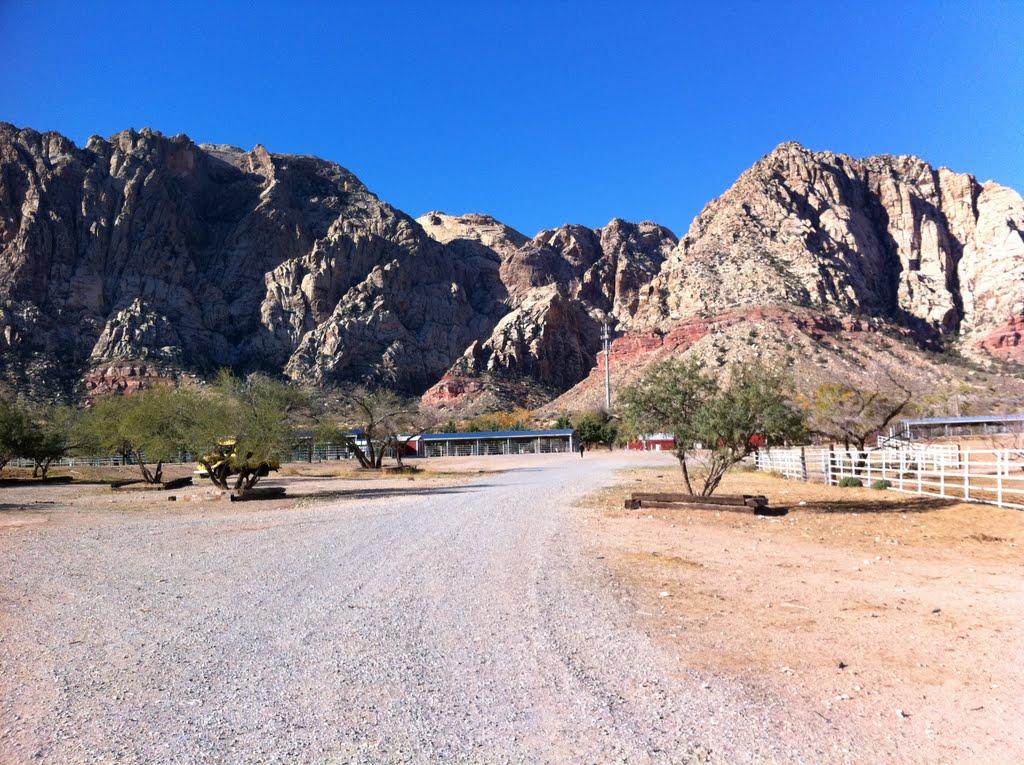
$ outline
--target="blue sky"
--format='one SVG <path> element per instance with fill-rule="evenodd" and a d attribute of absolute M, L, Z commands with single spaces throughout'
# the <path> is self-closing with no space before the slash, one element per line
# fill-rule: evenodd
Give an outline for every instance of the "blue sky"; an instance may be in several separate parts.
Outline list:
<path fill-rule="evenodd" d="M 1024 190 L 1024 2 L 886 2 L 882 3 L 484 2 L 145 2 L 127 3 L 0 0 L 0 119 L 42 130 L 58 130 L 82 146 L 90 135 L 150 126 L 167 134 L 186 133 L 196 140 L 323 156 L 353 170 L 379 197 L 415 216 L 433 210 L 489 213 L 528 234 L 572 222 L 598 227 L 615 217 L 655 220 L 682 234 L 705 203 L 728 188 L 740 173 L 784 140 L 858 156 L 881 153 L 906 154 Z"/>

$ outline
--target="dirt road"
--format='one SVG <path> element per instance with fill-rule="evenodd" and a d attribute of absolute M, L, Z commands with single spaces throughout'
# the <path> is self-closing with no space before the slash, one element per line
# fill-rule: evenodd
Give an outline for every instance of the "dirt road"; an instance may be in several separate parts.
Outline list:
<path fill-rule="evenodd" d="M 595 459 L 560 456 L 519 460 L 517 470 L 427 492 L 386 492 L 370 497 L 285 510 L 233 505 L 212 514 L 147 512 L 105 523 L 100 514 L 80 514 L 73 523 L 36 523 L 0 531 L 0 762 L 548 763 L 855 762 L 854 742 L 783 709 L 771 696 L 732 678 L 679 670 L 646 635 L 643 617 L 586 539 L 574 502 L 608 481 L 629 457 Z"/>

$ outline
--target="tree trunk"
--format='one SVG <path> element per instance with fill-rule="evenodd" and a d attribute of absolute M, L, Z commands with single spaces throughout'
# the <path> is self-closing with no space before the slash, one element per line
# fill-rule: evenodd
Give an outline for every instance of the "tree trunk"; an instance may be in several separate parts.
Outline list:
<path fill-rule="evenodd" d="M 861 475 L 865 472 L 867 460 L 866 457 L 866 442 L 867 438 L 866 436 L 862 438 L 857 438 L 855 442 L 858 448 L 857 455 L 854 465 L 854 471 L 857 475 Z"/>
<path fill-rule="evenodd" d="M 688 494 L 694 494 L 691 484 L 690 478 L 686 461 L 686 453 L 677 451 L 676 456 L 680 463 L 682 473 L 684 480 L 684 484 Z"/>
<path fill-rule="evenodd" d="M 727 458 L 715 456 L 712 460 L 707 476 L 705 477 L 704 484 L 700 493 L 701 496 L 711 496 L 719 486 L 728 468 L 731 464 Z"/>
<path fill-rule="evenodd" d="M 158 482 L 158 478 L 154 477 L 153 473 L 149 470 L 143 458 L 141 451 L 135 449 L 133 453 L 142 475 L 144 479 L 147 483 L 153 484 Z"/>
<path fill-rule="evenodd" d="M 235 483 L 234 489 L 238 494 L 242 494 L 254 487 L 256 483 L 260 480 L 260 475 L 258 470 L 251 470 L 246 468 L 239 473 Z"/>
<path fill-rule="evenodd" d="M 226 478 L 226 469 L 222 466 L 216 469 L 205 459 L 201 459 L 200 462 L 206 470 L 208 476 L 215 486 L 223 490 L 228 490 Z"/>

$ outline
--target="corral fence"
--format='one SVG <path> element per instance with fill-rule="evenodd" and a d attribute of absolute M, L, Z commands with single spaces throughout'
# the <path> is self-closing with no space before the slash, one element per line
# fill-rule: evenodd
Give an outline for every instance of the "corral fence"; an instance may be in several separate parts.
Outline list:
<path fill-rule="evenodd" d="M 284 462 L 318 462 L 353 458 L 353 452 L 345 445 L 319 444 L 313 447 L 301 446 L 291 451 Z M 101 466 L 106 467 L 137 464 L 133 453 L 115 456 L 67 457 L 51 462 L 50 467 Z M 197 461 L 192 455 L 185 453 L 163 461 L 166 464 L 192 463 Z M 7 464 L 12 467 L 31 467 L 35 464 L 33 460 L 19 457 L 11 459 Z"/>
<path fill-rule="evenodd" d="M 1024 449 L 965 449 L 953 444 L 930 445 L 914 444 L 911 448 L 870 450 L 866 451 L 817 448 L 796 448 L 760 450 L 755 459 L 758 469 L 780 473 L 789 478 L 814 481 L 835 485 L 845 478 L 858 478 L 868 486 L 877 481 L 887 481 L 889 489 L 906 493 L 993 504 L 1002 507 L 1024 509 Z"/>

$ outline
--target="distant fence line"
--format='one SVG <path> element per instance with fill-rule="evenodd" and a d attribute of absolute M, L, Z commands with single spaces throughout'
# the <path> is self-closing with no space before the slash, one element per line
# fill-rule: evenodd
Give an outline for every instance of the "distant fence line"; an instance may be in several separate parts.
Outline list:
<path fill-rule="evenodd" d="M 906 449 L 845 450 L 814 447 L 760 450 L 755 459 L 757 469 L 782 473 L 785 477 L 837 485 L 843 478 L 859 478 L 868 485 L 875 481 L 888 481 L 892 490 L 908 493 L 992 504 L 1002 507 L 1024 509 L 1024 449 L 966 449 L 954 444 L 932 445 L 915 444 Z"/>
<path fill-rule="evenodd" d="M 291 450 L 290 457 L 284 462 L 323 461 L 353 458 L 352 452 L 346 445 L 324 444 L 311 447 L 301 447 Z M 50 463 L 50 467 L 105 466 L 137 465 L 134 455 L 130 453 L 125 455 L 103 456 L 66 457 Z M 164 464 L 177 464 L 198 462 L 192 455 L 185 452 L 171 459 L 163 460 Z M 15 458 L 8 461 L 8 466 L 19 467 L 34 467 L 34 461 L 26 458 Z"/>

